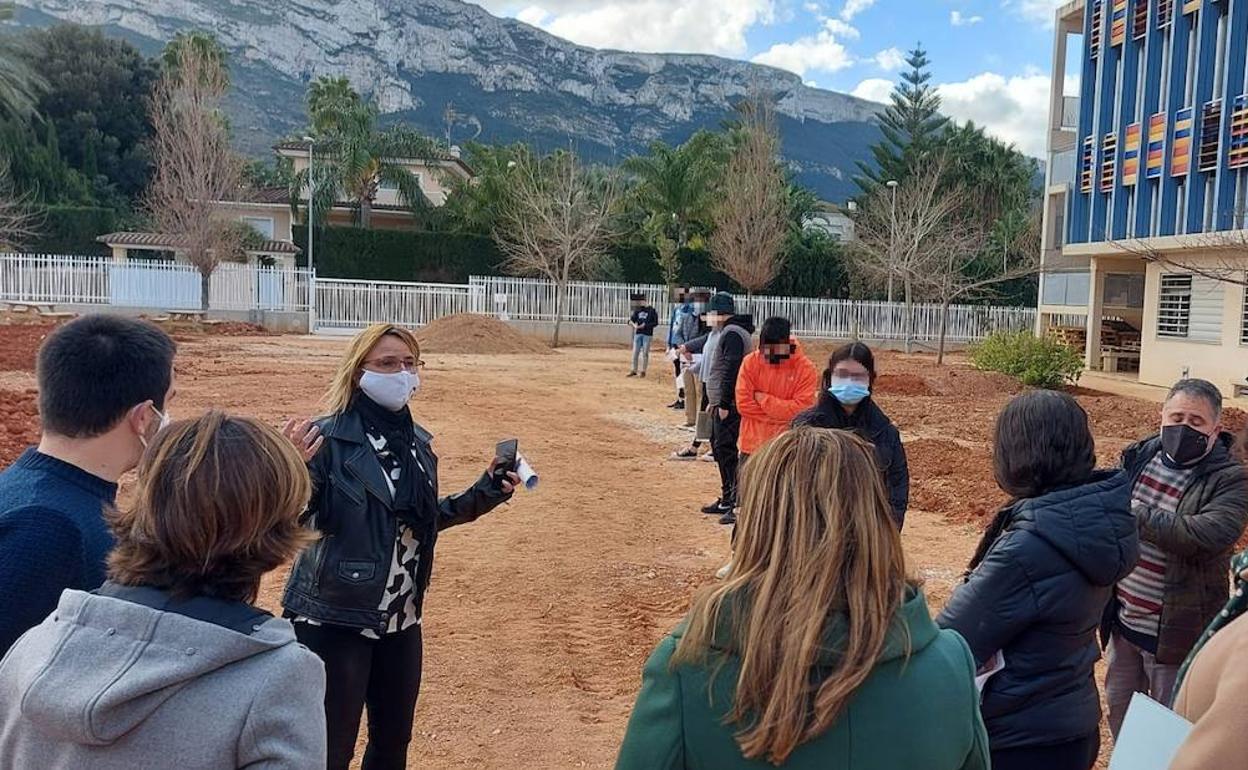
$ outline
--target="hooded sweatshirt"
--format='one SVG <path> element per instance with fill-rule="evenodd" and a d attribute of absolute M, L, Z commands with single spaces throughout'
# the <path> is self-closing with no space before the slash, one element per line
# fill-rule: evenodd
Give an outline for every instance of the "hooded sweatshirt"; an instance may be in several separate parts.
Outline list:
<path fill-rule="evenodd" d="M 959 632 L 967 641 L 978 665 L 983 665 L 1001 651 L 1005 667 L 987 681 L 983 694 L 982 711 L 993 749 L 1052 745 L 1083 739 L 1100 729 L 1100 699 L 1092 671 L 1100 653 L 1095 637 L 1101 616 L 1111 597 L 1114 584 L 1133 569 L 1139 554 L 1137 523 L 1131 509 L 1131 478 L 1126 472 L 1099 472 L 1085 484 L 1018 501 L 1000 511 L 981 543 L 982 558 L 954 592 L 936 623 Z"/>
<path fill-rule="evenodd" d="M 785 431 L 796 416 L 814 403 L 819 377 L 818 371 L 795 340 L 795 350 L 791 356 L 777 364 L 770 364 L 760 350 L 756 350 L 745 357 L 738 376 L 736 387 L 736 403 L 742 419 L 738 443 L 741 453 L 752 454 L 766 442 Z"/>
<path fill-rule="evenodd" d="M 752 335 L 755 329 L 750 315 L 734 315 L 720 328 L 711 330 L 708 334 L 685 345 L 690 352 L 704 354 L 701 378 L 705 384 L 709 406 L 735 410 L 736 382 L 740 367 L 745 357 L 753 348 Z"/>
<path fill-rule="evenodd" d="M 315 654 L 298 644 L 289 621 L 254 613 L 243 630 L 118 598 L 67 589 L 54 613 L 22 637 L 0 663 L 0 770 L 141 770 L 159 767 L 180 770 L 233 770 L 237 768 L 309 770 L 325 767 L 324 667 Z M 209 599 L 203 602 L 240 606 Z"/>

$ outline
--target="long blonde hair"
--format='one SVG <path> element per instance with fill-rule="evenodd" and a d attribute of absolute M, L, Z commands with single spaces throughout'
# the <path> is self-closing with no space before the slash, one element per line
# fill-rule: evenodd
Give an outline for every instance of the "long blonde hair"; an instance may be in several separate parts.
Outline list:
<path fill-rule="evenodd" d="M 695 597 L 687 626 L 671 664 L 709 665 L 719 623 L 731 623 L 727 643 L 741 662 L 734 702 L 726 721 L 741 728 L 736 737 L 745 757 L 783 763 L 797 747 L 829 729 L 875 666 L 904 596 L 907 577 L 903 551 L 871 445 L 848 432 L 803 427 L 779 436 L 750 458 L 742 472 L 740 509 L 733 566 L 727 580 Z M 824 630 L 834 613 L 846 617 L 847 637 L 838 647 L 839 657 L 824 681 L 812 685 L 809 674 L 823 652 Z M 723 654 L 714 656 L 716 669 L 725 662 Z"/>
<path fill-rule="evenodd" d="M 334 375 L 329 388 L 323 399 L 325 405 L 331 414 L 337 414 L 346 410 L 350 403 L 358 380 L 358 374 L 366 358 L 376 344 L 385 336 L 390 335 L 396 337 L 406 344 L 416 358 L 420 359 L 420 348 L 419 343 L 412 331 L 399 326 L 387 324 L 375 324 L 365 329 L 355 337 L 345 353 Z"/>

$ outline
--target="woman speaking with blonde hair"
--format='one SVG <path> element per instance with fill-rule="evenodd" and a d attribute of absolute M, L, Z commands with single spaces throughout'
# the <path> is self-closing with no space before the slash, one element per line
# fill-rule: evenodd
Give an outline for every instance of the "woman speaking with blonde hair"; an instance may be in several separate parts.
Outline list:
<path fill-rule="evenodd" d="M 959 635 L 936 628 L 919 587 L 907 580 L 902 547 L 871 446 L 848 432 L 798 427 L 767 444 L 743 469 L 735 556 L 727 580 L 698 594 L 686 620 L 660 644 L 645 666 L 642 687 L 617 761 L 618 770 L 663 770 L 675 768 L 852 768 L 856 770 L 976 770 L 988 768 L 987 738 L 980 718 L 971 652 Z"/>
<path fill-rule="evenodd" d="M 412 332 L 394 325 L 374 325 L 359 334 L 347 350 L 325 399 L 330 413 L 312 428 L 288 426 L 288 435 L 309 449 L 324 441 L 308 463 L 314 489 L 304 520 L 322 536 L 300 554 L 291 570 L 283 600 L 286 616 L 293 620 L 298 639 L 325 662 L 329 770 L 346 770 L 352 760 L 363 710 L 368 710 L 368 742 L 362 770 L 399 770 L 405 767 L 422 670 L 422 604 L 431 574 L 436 541 L 440 530 L 470 522 L 508 500 L 519 480 L 513 473 L 494 474 L 496 462 L 467 492 L 439 498 L 436 457 L 431 447 L 432 436 L 414 422 L 407 403 L 420 386 L 420 348 Z"/>

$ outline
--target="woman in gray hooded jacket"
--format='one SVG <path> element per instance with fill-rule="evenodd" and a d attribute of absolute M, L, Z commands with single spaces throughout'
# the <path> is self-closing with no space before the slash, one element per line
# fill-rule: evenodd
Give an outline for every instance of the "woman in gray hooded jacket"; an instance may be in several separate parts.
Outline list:
<path fill-rule="evenodd" d="M 291 624 L 253 606 L 263 574 L 292 558 L 310 537 L 297 523 L 312 488 L 302 456 L 283 435 L 257 421 L 211 412 L 196 420 L 176 423 L 158 433 L 140 463 L 138 497 L 132 507 L 111 516 L 117 545 L 109 560 L 110 580 L 94 593 L 66 589 L 55 612 L 19 639 L 0 664 L 0 770 L 135 770 L 139 768 L 309 770 L 325 767 L 324 669 L 318 657 L 297 643 Z"/>

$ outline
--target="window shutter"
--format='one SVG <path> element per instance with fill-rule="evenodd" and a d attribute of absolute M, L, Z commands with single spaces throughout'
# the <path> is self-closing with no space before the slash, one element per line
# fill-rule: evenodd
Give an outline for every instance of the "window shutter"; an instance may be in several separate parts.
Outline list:
<path fill-rule="evenodd" d="M 1211 278 L 1197 276 L 1192 279 L 1191 314 L 1189 339 L 1208 342 L 1222 342 L 1222 324 L 1225 294 L 1225 287 L 1223 283 Z"/>
<path fill-rule="evenodd" d="M 1176 338 L 1188 338 L 1192 301 L 1192 276 L 1187 274 L 1162 274 L 1161 279 L 1157 333 L 1159 337 Z"/>

